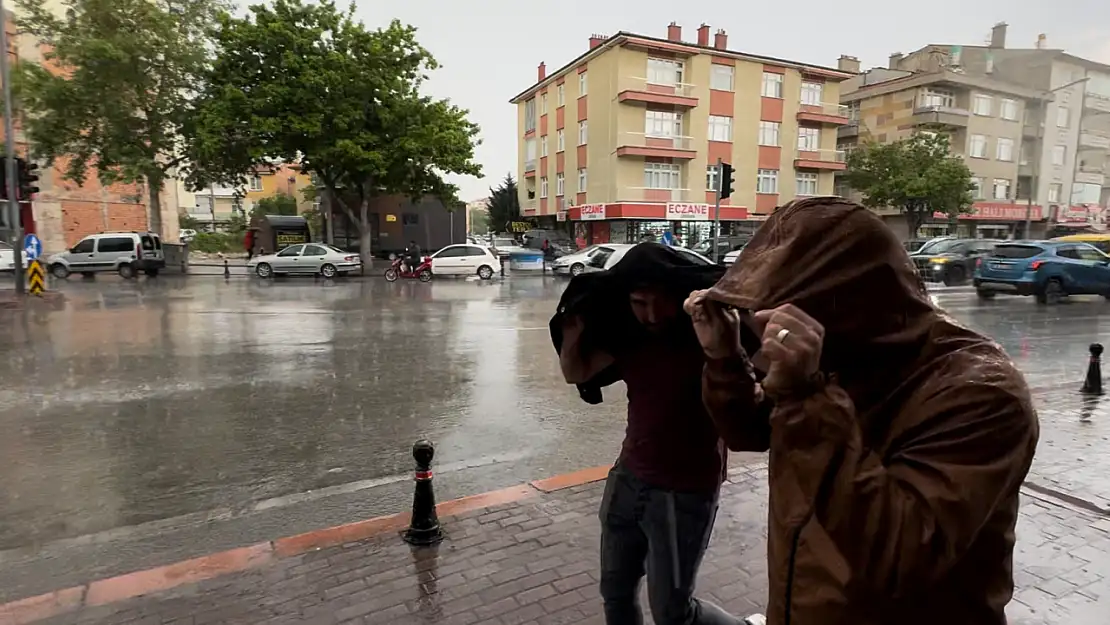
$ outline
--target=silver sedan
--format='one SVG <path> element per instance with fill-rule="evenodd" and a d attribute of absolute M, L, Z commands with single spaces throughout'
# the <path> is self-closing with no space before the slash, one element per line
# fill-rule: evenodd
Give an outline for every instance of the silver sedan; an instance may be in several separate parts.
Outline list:
<path fill-rule="evenodd" d="M 261 278 L 269 278 L 275 275 L 288 274 L 317 274 L 329 278 L 359 270 L 361 262 L 358 254 L 347 252 L 326 244 L 318 243 L 289 245 L 276 253 L 253 257 L 247 264 L 248 268 Z"/>

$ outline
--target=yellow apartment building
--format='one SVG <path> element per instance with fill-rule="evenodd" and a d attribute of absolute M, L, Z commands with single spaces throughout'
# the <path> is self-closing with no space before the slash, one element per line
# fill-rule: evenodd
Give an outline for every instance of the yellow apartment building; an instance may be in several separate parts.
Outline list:
<path fill-rule="evenodd" d="M 244 207 L 248 215 L 258 200 L 280 194 L 292 195 L 297 201 L 299 214 L 313 207 L 313 200 L 305 198 L 304 190 L 312 184 L 312 179 L 310 175 L 302 170 L 299 165 L 293 164 L 280 163 L 272 166 L 256 168 L 254 173 L 249 177 L 245 192 Z"/>
<path fill-rule="evenodd" d="M 749 231 L 779 206 L 798 196 L 833 194 L 835 172 L 845 169 L 844 154 L 837 149 L 837 128 L 849 122 L 846 107 L 840 105 L 839 83 L 855 73 L 729 50 L 725 31 L 700 25 L 694 42 L 683 41 L 681 26 L 671 23 L 665 39 L 623 32 L 607 37 L 591 36 L 588 51 L 551 73 L 540 63 L 536 83 L 510 100 L 518 109 L 518 172 L 522 214 L 546 226 L 557 221 L 573 221 L 575 238 L 584 243 L 633 242 L 670 230 L 686 245 L 711 236 L 717 159 L 731 164 L 735 170 L 733 196 L 721 203 L 722 233 Z"/>

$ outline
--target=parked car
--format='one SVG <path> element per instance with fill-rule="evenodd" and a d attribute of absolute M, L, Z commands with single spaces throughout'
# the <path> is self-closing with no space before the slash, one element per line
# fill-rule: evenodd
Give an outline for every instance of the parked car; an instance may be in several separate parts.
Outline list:
<path fill-rule="evenodd" d="M 635 244 L 599 244 L 582 265 L 580 273 L 593 272 L 611 269 Z M 677 252 L 697 264 L 710 265 L 714 264 L 710 259 L 694 251 L 680 247 L 672 247 Z M 561 261 L 572 256 L 568 256 L 558 260 Z"/>
<path fill-rule="evenodd" d="M 16 251 L 6 242 L 0 241 L 0 272 L 14 271 L 16 266 L 15 262 L 16 256 Z M 20 249 L 20 257 L 22 261 L 21 265 L 25 270 L 28 266 L 28 260 Z"/>
<path fill-rule="evenodd" d="M 584 272 L 586 265 L 593 254 L 597 253 L 601 246 L 599 245 L 593 245 L 576 252 L 561 257 L 552 262 L 552 271 L 557 275 L 563 275 L 576 276 Z"/>
<path fill-rule="evenodd" d="M 718 238 L 717 253 L 712 253 L 713 239 L 710 238 L 700 242 L 689 249 L 715 261 L 725 264 L 725 259 L 730 253 L 742 250 L 750 240 L 750 236 L 730 236 Z"/>
<path fill-rule="evenodd" d="M 493 249 L 487 246 L 471 244 L 457 244 L 446 246 L 431 256 L 433 276 L 458 275 L 477 275 L 484 280 L 489 280 L 500 265 L 500 261 Z"/>
<path fill-rule="evenodd" d="M 1090 294 L 1102 295 L 1110 300 L 1110 257 L 1088 243 L 1063 241 L 1022 241 L 997 245 L 990 255 L 980 259 L 973 283 L 980 298 L 990 299 L 1000 292 L 1026 296 L 1033 295 L 1040 304 L 1052 304 L 1069 295 Z"/>
<path fill-rule="evenodd" d="M 506 258 L 512 254 L 529 253 L 533 251 L 520 244 L 515 238 L 504 236 L 498 236 L 491 239 L 491 246 L 495 254 L 500 257 Z"/>
<path fill-rule="evenodd" d="M 926 245 L 920 250 L 910 256 L 918 272 L 926 282 L 941 282 L 949 286 L 962 284 L 973 275 L 979 258 L 990 253 L 1001 241 L 984 239 L 953 239 L 940 240 Z"/>
<path fill-rule="evenodd" d="M 129 279 L 142 272 L 151 277 L 155 277 L 166 264 L 160 236 L 150 232 L 109 232 L 87 236 L 67 251 L 50 256 L 45 263 L 53 276 L 60 279 L 66 278 L 72 273 L 79 273 L 87 277 L 106 271 L 117 272 L 121 277 Z"/>
<path fill-rule="evenodd" d="M 259 278 L 269 278 L 275 275 L 297 274 L 304 275 L 321 275 L 327 278 L 348 274 L 361 268 L 360 256 L 323 243 L 291 244 L 276 253 L 253 257 L 247 264 L 248 270 L 254 272 Z"/>

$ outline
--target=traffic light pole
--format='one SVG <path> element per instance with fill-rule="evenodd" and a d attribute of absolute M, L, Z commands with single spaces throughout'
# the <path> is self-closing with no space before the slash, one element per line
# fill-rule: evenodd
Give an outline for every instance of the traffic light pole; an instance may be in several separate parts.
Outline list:
<path fill-rule="evenodd" d="M 4 133 L 6 153 L 5 165 L 6 169 L 6 192 L 11 241 L 14 253 L 14 284 L 16 293 L 21 296 L 25 290 L 25 274 L 22 267 L 23 249 L 23 240 L 16 179 L 17 175 L 15 149 L 15 137 L 13 123 L 13 111 L 8 50 L 9 46 L 6 24 L 0 25 L 0 80 L 2 84 L 4 107 Z M 3 0 L 0 0 L 0 21 L 6 22 L 7 15 Z"/>
<path fill-rule="evenodd" d="M 725 173 L 722 166 L 723 160 L 719 157 L 716 164 L 717 176 L 716 174 L 715 205 L 713 231 L 713 260 L 718 263 L 722 262 L 720 255 L 719 245 L 720 223 L 720 210 L 722 190 Z"/>

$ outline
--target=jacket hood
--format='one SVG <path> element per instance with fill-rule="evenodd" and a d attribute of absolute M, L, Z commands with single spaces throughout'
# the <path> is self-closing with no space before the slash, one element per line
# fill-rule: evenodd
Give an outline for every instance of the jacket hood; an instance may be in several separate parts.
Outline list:
<path fill-rule="evenodd" d="M 793 201 L 775 211 L 754 236 L 731 269 L 710 292 L 710 298 L 744 309 L 756 311 L 793 303 L 824 325 L 826 338 L 823 360 L 827 370 L 838 370 L 869 351 L 871 356 L 890 355 L 899 347 L 916 348 L 939 317 L 903 246 L 881 219 L 861 205 L 836 197 L 819 197 Z"/>

